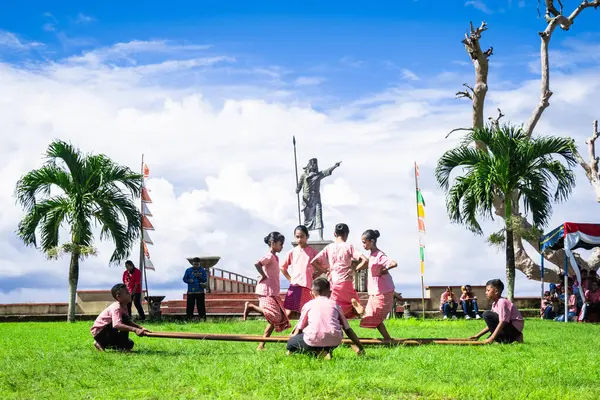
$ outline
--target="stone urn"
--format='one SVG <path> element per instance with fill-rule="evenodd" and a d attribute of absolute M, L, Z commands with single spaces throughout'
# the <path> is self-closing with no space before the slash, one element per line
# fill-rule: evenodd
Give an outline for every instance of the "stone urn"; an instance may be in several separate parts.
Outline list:
<path fill-rule="evenodd" d="M 151 320 L 160 320 L 161 318 L 161 302 L 164 300 L 165 296 L 146 296 L 145 298 L 149 305 L 149 316 Z"/>

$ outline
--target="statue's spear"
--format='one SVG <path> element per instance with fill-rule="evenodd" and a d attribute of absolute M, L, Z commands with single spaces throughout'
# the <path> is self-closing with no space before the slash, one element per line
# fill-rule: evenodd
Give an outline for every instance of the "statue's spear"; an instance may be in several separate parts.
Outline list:
<path fill-rule="evenodd" d="M 296 143 L 295 136 L 293 136 L 294 157 L 295 162 L 295 166 L 296 184 L 297 185 L 299 184 L 298 175 L 298 167 L 296 149 Z M 299 224 L 301 224 L 301 215 L 300 200 L 300 196 L 298 191 L 297 196 L 298 217 Z"/>

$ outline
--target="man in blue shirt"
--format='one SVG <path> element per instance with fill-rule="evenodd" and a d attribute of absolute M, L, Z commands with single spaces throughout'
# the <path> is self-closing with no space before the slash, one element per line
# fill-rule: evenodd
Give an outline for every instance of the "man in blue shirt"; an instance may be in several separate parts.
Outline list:
<path fill-rule="evenodd" d="M 183 281 L 188 284 L 186 312 L 187 318 L 190 319 L 193 317 L 194 307 L 197 306 L 199 317 L 206 322 L 205 294 L 205 290 L 208 286 L 208 275 L 204 268 L 200 268 L 200 259 L 196 257 L 192 261 L 192 266 L 186 270 L 183 279 Z"/>

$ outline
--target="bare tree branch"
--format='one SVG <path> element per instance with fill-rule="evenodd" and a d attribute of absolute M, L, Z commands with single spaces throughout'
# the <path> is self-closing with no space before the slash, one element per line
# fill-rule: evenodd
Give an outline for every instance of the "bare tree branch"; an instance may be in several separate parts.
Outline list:
<path fill-rule="evenodd" d="M 446 140 L 452 133 L 453 133 L 457 131 L 471 131 L 474 129 L 472 128 L 454 128 L 456 129 L 452 129 L 445 137 Z"/>
<path fill-rule="evenodd" d="M 488 88 L 487 80 L 488 76 L 489 64 L 488 60 L 493 52 L 493 48 L 490 48 L 484 52 L 481 48 L 480 41 L 482 33 L 487 30 L 487 25 L 484 20 L 478 28 L 475 28 L 472 22 L 470 22 L 469 30 L 462 41 L 463 44 L 474 65 L 476 78 L 474 87 L 465 86 L 472 91 L 464 95 L 458 96 L 460 92 L 457 93 L 457 97 L 466 97 L 472 100 L 473 108 L 473 119 L 472 124 L 473 128 L 483 127 L 484 123 L 483 117 L 485 98 Z"/>
<path fill-rule="evenodd" d="M 550 89 L 549 50 L 549 45 L 552 34 L 558 25 L 563 30 L 568 31 L 575 19 L 584 9 L 592 7 L 597 8 L 600 6 L 600 0 L 583 0 L 576 9 L 566 18 L 562 13 L 562 3 L 559 2 L 561 9 L 557 11 L 553 0 L 545 0 L 546 6 L 545 18 L 547 22 L 547 26 L 545 30 L 539 33 L 541 40 L 541 91 L 540 100 L 533 112 L 524 129 L 527 134 L 531 136 L 545 109 L 550 105 L 549 100 L 553 93 Z"/>
<path fill-rule="evenodd" d="M 496 129 L 500 128 L 499 127 L 499 122 L 501 118 L 505 116 L 505 114 L 503 114 L 500 108 L 497 109 L 498 113 L 498 118 L 488 117 L 488 119 L 493 127 Z"/>
<path fill-rule="evenodd" d="M 467 89 L 464 91 L 460 91 L 456 92 L 456 98 L 465 98 L 465 97 L 470 99 L 473 100 L 473 96 L 472 94 L 474 91 L 473 87 L 472 87 L 466 83 L 463 83 L 463 86 Z"/>
<path fill-rule="evenodd" d="M 600 135 L 598 128 L 598 122 L 596 119 L 593 123 L 593 134 L 586 141 L 588 148 L 588 156 L 589 160 L 586 162 L 580 154 L 576 154 L 577 162 L 581 165 L 585 172 L 586 176 L 594 189 L 596 194 L 596 201 L 600 203 L 600 188 L 599 161 L 599 157 L 596 156 L 595 151 L 595 142 Z"/>

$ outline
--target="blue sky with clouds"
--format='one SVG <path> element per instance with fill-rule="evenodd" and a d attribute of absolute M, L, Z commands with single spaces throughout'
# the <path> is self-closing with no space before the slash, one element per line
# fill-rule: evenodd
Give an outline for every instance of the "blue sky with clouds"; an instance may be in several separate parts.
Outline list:
<path fill-rule="evenodd" d="M 361 230 L 374 227 L 382 231 L 381 246 L 402 265 L 393 277 L 404 295 L 420 295 L 412 164 L 419 161 L 427 205 L 427 284 L 483 283 L 491 277 L 504 276 L 503 255 L 488 247 L 483 239 L 447 222 L 442 194 L 435 185 L 432 172 L 439 156 L 460 138 L 443 139 L 450 129 L 470 124 L 470 104 L 453 96 L 464 82 L 473 83 L 473 67 L 461 43 L 470 20 L 477 26 L 485 19 L 489 27 L 482 37 L 482 47 L 493 46 L 486 118 L 500 106 L 512 123 L 525 122 L 539 99 L 539 35 L 546 23 L 537 14 L 537 0 L 487 0 L 439 2 L 405 0 L 393 2 L 300 2 L 292 6 L 283 2 L 185 2 L 171 1 L 78 3 L 14 2 L 0 6 L 0 103 L 0 126 L 12 134 L 0 137 L 0 156 L 5 162 L 0 168 L 0 301 L 66 300 L 66 261 L 50 262 L 32 248 L 23 248 L 13 234 L 21 214 L 12 196 L 15 181 L 25 172 L 40 165 L 40 155 L 53 137 L 68 139 L 86 151 L 102 152 L 136 169 L 142 151 L 151 166 L 155 245 L 150 248 L 158 272 L 148 279 L 170 297 L 181 297 L 180 275 L 189 255 L 222 255 L 220 267 L 252 275 L 252 262 L 264 252 L 261 238 L 271 229 L 289 233 L 296 223 L 290 143 L 293 133 L 298 138 L 300 163 L 317 156 L 323 168 L 341 158 L 343 165 L 323 186 L 326 230 L 339 220 L 349 222 L 357 246 Z M 582 147 L 593 119 L 598 117 L 600 10 L 584 10 L 568 33 L 557 29 L 551 41 L 552 90 L 555 94 L 537 130 L 573 136 Z M 583 221 L 597 204 L 592 188 L 578 169 L 578 186 L 569 204 L 556 206 L 551 226 L 566 219 Z M 120 278 L 120 269 L 106 267 L 111 245 L 99 242 L 99 258 L 86 261 L 82 269 L 80 288 L 104 288 Z M 539 286 L 519 274 L 516 293 L 536 294 Z M 485 224 L 487 234 L 498 229 L 497 221 Z M 567 11 L 579 2 L 563 0 Z"/>

